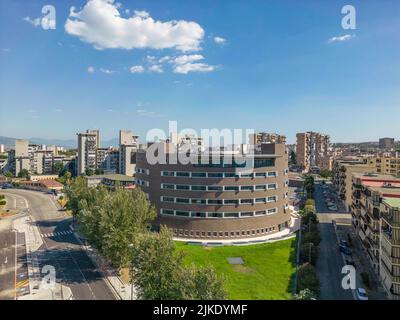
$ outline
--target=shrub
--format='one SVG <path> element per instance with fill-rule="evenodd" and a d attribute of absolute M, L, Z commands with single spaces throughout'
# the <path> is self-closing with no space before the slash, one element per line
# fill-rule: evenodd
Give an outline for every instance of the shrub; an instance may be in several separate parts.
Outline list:
<path fill-rule="evenodd" d="M 310 205 L 311 206 L 315 206 L 315 200 L 313 199 L 308 199 L 305 201 L 305 205 L 307 206 Z"/>
<path fill-rule="evenodd" d="M 298 274 L 298 291 L 300 292 L 303 290 L 308 289 L 318 294 L 320 290 L 320 285 L 318 277 L 317 277 L 315 268 L 310 264 L 309 263 L 305 263 L 299 267 Z"/>
<path fill-rule="evenodd" d="M 316 224 L 318 223 L 318 219 L 317 216 L 314 212 L 306 210 L 302 217 L 302 219 L 303 223 L 308 225 L 310 222 Z"/>
<path fill-rule="evenodd" d="M 304 232 L 302 242 L 305 243 L 312 243 L 316 246 L 318 246 L 321 240 L 318 230 L 314 230 L 314 231 L 307 232 L 309 231 Z"/>
<path fill-rule="evenodd" d="M 300 252 L 300 256 L 301 262 L 305 263 L 309 262 L 314 266 L 315 266 L 318 258 L 318 254 L 319 248 L 312 243 L 307 242 L 309 243 L 304 243 L 301 245 Z M 311 252 L 311 263 L 310 260 L 310 250 Z M 310 247 L 311 244 L 311 249 Z"/>
<path fill-rule="evenodd" d="M 6 200 L 0 200 L 0 204 L 1 206 L 6 205 Z"/>
<path fill-rule="evenodd" d="M 302 290 L 297 294 L 296 294 L 293 296 L 293 300 L 316 300 L 316 296 L 314 292 L 307 288 L 307 289 Z"/>
<path fill-rule="evenodd" d="M 0 195 L 0 200 L 6 199 L 5 198 L 5 196 L 4 195 Z"/>

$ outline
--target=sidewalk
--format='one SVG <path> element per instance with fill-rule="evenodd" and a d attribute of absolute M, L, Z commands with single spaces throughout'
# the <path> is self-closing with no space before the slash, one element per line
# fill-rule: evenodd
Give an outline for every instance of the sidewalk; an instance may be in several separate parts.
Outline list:
<path fill-rule="evenodd" d="M 86 240 L 79 234 L 79 230 L 70 225 L 71 230 L 73 231 L 76 238 L 81 244 L 85 250 L 88 255 L 104 278 L 106 282 L 118 300 L 136 300 L 136 290 L 131 284 L 125 283 L 122 280 L 117 274 L 117 272 L 99 255 L 95 249 L 90 246 L 85 244 Z"/>

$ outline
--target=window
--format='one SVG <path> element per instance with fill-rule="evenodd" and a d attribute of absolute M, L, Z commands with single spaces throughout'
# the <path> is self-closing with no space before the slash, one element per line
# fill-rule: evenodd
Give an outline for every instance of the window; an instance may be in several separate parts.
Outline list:
<path fill-rule="evenodd" d="M 189 203 L 190 201 L 190 199 L 186 198 L 176 198 L 176 203 Z"/>
<path fill-rule="evenodd" d="M 266 167 L 271 167 L 275 165 L 275 159 L 256 159 L 255 158 L 254 163 L 255 168 Z"/>
<path fill-rule="evenodd" d="M 161 209 L 161 213 L 164 215 L 174 215 L 174 210 L 165 209 Z"/>
<path fill-rule="evenodd" d="M 242 178 L 252 178 L 253 177 L 253 173 L 241 173 L 240 176 Z"/>
<path fill-rule="evenodd" d="M 162 199 L 163 202 L 172 202 L 173 203 L 174 202 L 174 198 L 172 197 L 167 197 L 163 196 Z"/>
<path fill-rule="evenodd" d="M 175 214 L 177 216 L 182 216 L 189 217 L 190 215 L 188 211 L 176 211 Z"/>
<path fill-rule="evenodd" d="M 277 197 L 275 196 L 271 196 L 269 197 L 268 198 L 268 202 L 273 202 L 277 201 Z"/>
<path fill-rule="evenodd" d="M 208 212 L 208 217 L 211 218 L 221 218 L 223 217 L 223 213 L 212 212 Z"/>
<path fill-rule="evenodd" d="M 223 191 L 223 187 L 221 186 L 208 186 L 208 191 Z"/>
<path fill-rule="evenodd" d="M 175 172 L 171 171 L 162 171 L 162 176 L 173 176 L 171 177 L 175 176 Z"/>
<path fill-rule="evenodd" d="M 191 190 L 194 191 L 204 191 L 206 190 L 206 186 L 191 186 Z"/>
<path fill-rule="evenodd" d="M 256 198 L 255 201 L 257 203 L 266 203 L 266 199 L 264 198 Z"/>
<path fill-rule="evenodd" d="M 223 204 L 223 200 L 209 199 L 208 202 L 209 205 L 221 205 Z"/>
<path fill-rule="evenodd" d="M 173 184 L 162 184 L 162 189 L 169 189 L 173 190 L 175 189 L 175 185 Z"/>
<path fill-rule="evenodd" d="M 190 175 L 190 173 L 188 172 L 176 172 L 176 176 L 179 177 L 189 177 Z"/>
<path fill-rule="evenodd" d="M 267 214 L 274 214 L 278 211 L 277 210 L 276 208 L 271 208 L 273 209 L 268 209 L 267 212 Z"/>
<path fill-rule="evenodd" d="M 241 212 L 240 215 L 242 217 L 251 217 L 255 214 L 252 212 Z"/>
<path fill-rule="evenodd" d="M 266 177 L 266 173 L 264 172 L 256 172 L 255 175 L 255 177 L 259 178 L 260 177 Z"/>
<path fill-rule="evenodd" d="M 258 216 L 267 214 L 266 213 L 266 211 L 264 210 L 260 210 L 262 211 L 255 211 L 255 215 Z"/>
<path fill-rule="evenodd" d="M 235 178 L 238 176 L 234 173 L 225 173 L 224 176 L 226 178 Z"/>
<path fill-rule="evenodd" d="M 253 204 L 253 199 L 241 199 L 240 202 L 242 204 Z"/>
<path fill-rule="evenodd" d="M 239 200 L 235 199 L 225 199 L 224 202 L 225 205 L 237 205 L 239 204 Z"/>
<path fill-rule="evenodd" d="M 206 199 L 191 199 L 191 203 L 193 204 L 197 204 L 204 205 L 206 204 Z"/>
<path fill-rule="evenodd" d="M 194 178 L 206 177 L 206 173 L 204 172 L 192 172 L 192 175 L 190 175 Z"/>
<path fill-rule="evenodd" d="M 276 184 L 274 183 L 270 184 L 268 184 L 268 189 L 276 189 Z"/>
<path fill-rule="evenodd" d="M 266 190 L 267 188 L 267 186 L 265 185 L 256 185 L 255 188 L 255 190 Z"/>
<path fill-rule="evenodd" d="M 239 213 L 235 212 L 225 212 L 224 215 L 225 218 L 237 218 L 239 217 Z"/>
<path fill-rule="evenodd" d="M 208 177 L 211 178 L 221 178 L 223 177 L 223 173 L 208 173 Z"/>
<path fill-rule="evenodd" d="M 188 185 L 176 185 L 176 189 L 179 190 L 190 190 L 190 186 Z"/>
<path fill-rule="evenodd" d="M 268 177 L 276 177 L 277 176 L 277 172 L 268 172 Z"/>
<path fill-rule="evenodd" d="M 240 187 L 241 191 L 253 191 L 253 186 L 242 186 Z"/>
<path fill-rule="evenodd" d="M 228 191 L 239 191 L 239 186 L 225 186 L 225 189 L 223 190 Z"/>
<path fill-rule="evenodd" d="M 206 216 L 206 212 L 191 212 L 191 217 L 198 217 L 205 218 Z"/>

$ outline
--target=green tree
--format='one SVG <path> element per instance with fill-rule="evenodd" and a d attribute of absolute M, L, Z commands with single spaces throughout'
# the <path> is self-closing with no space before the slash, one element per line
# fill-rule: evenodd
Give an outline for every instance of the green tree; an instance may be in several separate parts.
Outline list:
<path fill-rule="evenodd" d="M 92 169 L 88 168 L 85 170 L 85 175 L 87 176 L 91 176 L 95 173 L 94 172 Z"/>
<path fill-rule="evenodd" d="M 104 170 L 100 168 L 96 168 L 94 174 L 96 175 L 100 175 L 104 174 Z"/>
<path fill-rule="evenodd" d="M 61 174 L 64 168 L 64 166 L 62 162 L 56 162 L 53 166 L 53 173 L 59 175 Z"/>
<path fill-rule="evenodd" d="M 226 299 L 227 294 L 224 288 L 224 280 L 217 276 L 213 268 L 197 268 L 194 266 L 184 266 L 183 262 L 184 256 L 183 252 L 176 250 L 171 231 L 167 227 L 162 226 L 160 232 L 156 234 L 147 233 L 143 234 L 134 247 L 131 269 L 131 280 L 137 289 L 139 299 L 154 300 L 183 300 L 192 299 L 201 300 Z"/>
<path fill-rule="evenodd" d="M 89 200 L 90 194 L 89 189 L 90 189 L 87 185 L 86 180 L 82 177 L 78 177 L 66 188 L 67 204 L 67 209 L 72 211 L 73 215 L 77 216 L 79 212 L 79 203 L 83 200 L 85 200 L 91 203 Z"/>
<path fill-rule="evenodd" d="M 317 276 L 315 268 L 310 264 L 309 263 L 305 263 L 299 267 L 298 274 L 298 289 L 300 293 L 303 290 L 308 289 L 317 294 L 319 294 L 320 286 L 319 280 Z"/>
<path fill-rule="evenodd" d="M 30 175 L 28 170 L 26 169 L 22 169 L 18 174 L 18 178 L 20 178 L 29 179 Z"/>
<path fill-rule="evenodd" d="M 304 178 L 303 184 L 303 188 L 306 192 L 307 194 L 307 198 L 313 198 L 313 196 L 315 189 L 315 184 L 314 177 L 311 175 L 306 175 Z"/>
<path fill-rule="evenodd" d="M 5 177 L 9 178 L 13 178 L 13 174 L 9 171 L 8 170 L 5 174 Z"/>
<path fill-rule="evenodd" d="M 332 177 L 332 171 L 325 169 L 320 172 L 320 176 L 324 178 L 328 178 Z"/>
<path fill-rule="evenodd" d="M 297 162 L 297 158 L 296 153 L 292 150 L 290 153 L 290 164 L 295 165 Z"/>

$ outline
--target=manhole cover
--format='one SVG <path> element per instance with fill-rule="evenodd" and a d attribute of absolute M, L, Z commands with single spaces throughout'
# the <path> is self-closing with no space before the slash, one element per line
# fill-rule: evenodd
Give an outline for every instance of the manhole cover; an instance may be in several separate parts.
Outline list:
<path fill-rule="evenodd" d="M 233 265 L 240 265 L 244 264 L 244 262 L 242 258 L 240 257 L 229 257 L 231 258 L 227 258 L 229 263 Z"/>

